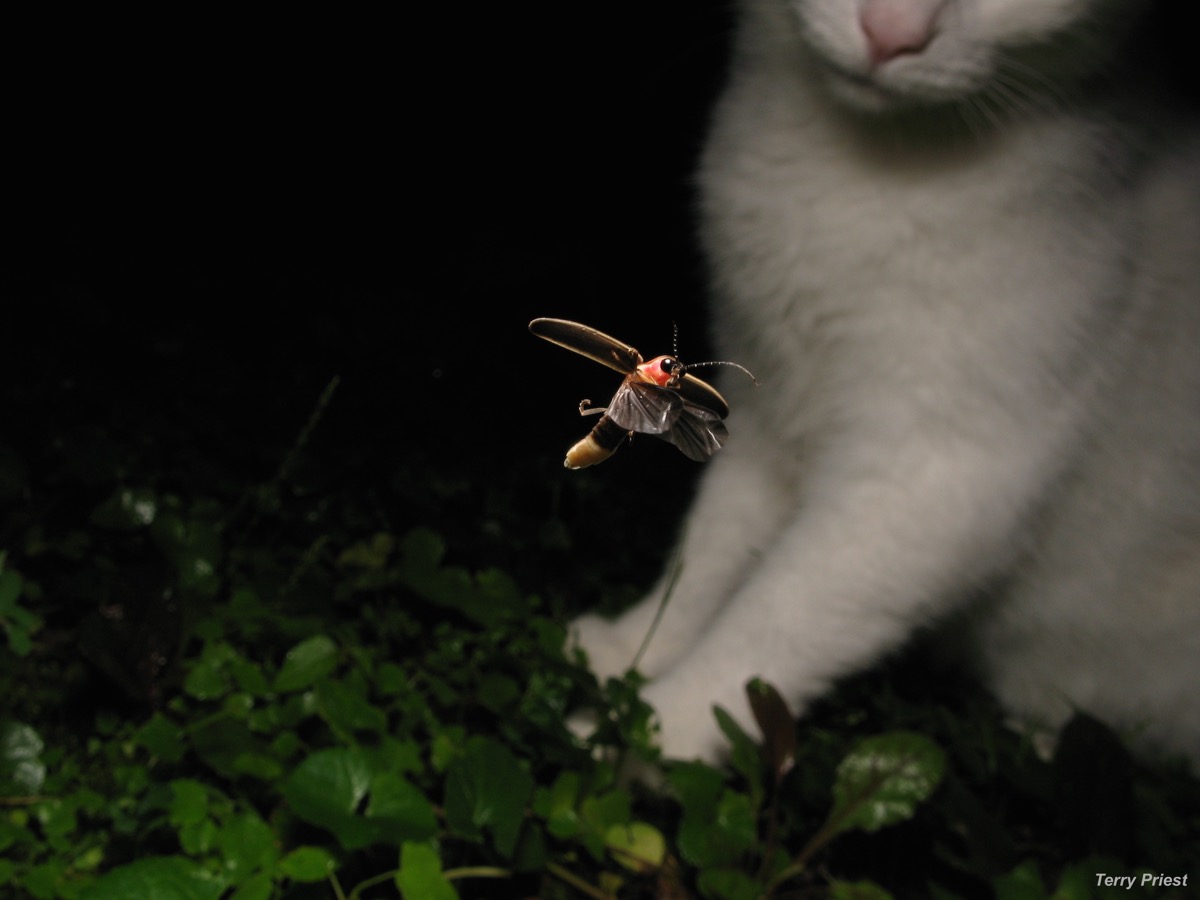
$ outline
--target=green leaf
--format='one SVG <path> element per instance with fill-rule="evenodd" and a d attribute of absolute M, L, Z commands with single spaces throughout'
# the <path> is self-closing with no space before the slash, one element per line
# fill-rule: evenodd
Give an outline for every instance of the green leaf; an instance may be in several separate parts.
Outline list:
<path fill-rule="evenodd" d="M 825 827 L 833 834 L 856 828 L 870 832 L 906 820 L 913 815 L 918 805 L 931 795 L 942 779 L 946 767 L 945 755 L 939 747 L 923 735 L 909 732 L 895 732 L 863 740 L 839 765 L 834 788 L 834 803 Z"/>
<path fill-rule="evenodd" d="M 208 801 L 207 790 L 203 784 L 191 779 L 177 779 L 170 782 L 172 800 L 168 809 L 169 821 L 175 826 L 194 824 L 204 820 L 208 813 Z"/>
<path fill-rule="evenodd" d="M 113 870 L 96 881 L 81 894 L 81 900 L 132 900 L 144 898 L 159 900 L 216 900 L 225 891 L 225 885 L 201 865 L 183 857 L 170 856 L 145 858 Z"/>
<path fill-rule="evenodd" d="M 240 881 L 259 869 L 271 870 L 279 856 L 275 832 L 254 812 L 235 814 L 221 828 L 215 837 L 214 844 L 220 851 L 223 867 L 232 879 Z"/>
<path fill-rule="evenodd" d="M 44 745 L 42 739 L 31 726 L 15 721 L 9 721 L 0 725 L 0 789 L 7 793 L 32 795 L 40 792 L 46 776 L 46 767 L 40 758 Z"/>
<path fill-rule="evenodd" d="M 346 681 L 327 680 L 319 684 L 315 690 L 322 717 L 334 727 L 348 732 L 361 731 L 380 733 L 386 731 L 387 721 L 385 713 L 379 708 L 372 705 L 360 689 Z"/>
<path fill-rule="evenodd" d="M 313 846 L 301 846 L 288 853 L 279 863 L 279 871 L 287 877 L 299 882 L 315 882 L 325 880 L 336 868 L 335 860 L 326 850 Z"/>
<path fill-rule="evenodd" d="M 756 809 L 760 806 L 764 795 L 763 776 L 763 755 L 758 745 L 723 708 L 714 705 L 713 712 L 719 727 L 731 744 L 730 757 L 730 766 L 747 781 L 752 802 Z"/>
<path fill-rule="evenodd" d="M 993 887 L 996 900 L 1047 900 L 1048 895 L 1035 861 L 1030 860 L 1021 864 L 1007 874 L 994 879 Z"/>
<path fill-rule="evenodd" d="M 394 537 L 387 533 L 377 533 L 368 541 L 361 541 L 348 547 L 338 556 L 337 563 L 339 567 L 354 567 L 375 570 L 383 570 L 386 566 L 389 557 L 395 549 L 396 542 Z"/>
<path fill-rule="evenodd" d="M 178 762 L 182 757 L 186 748 L 182 738 L 182 731 L 160 713 L 155 713 L 137 732 L 135 738 L 151 755 L 168 762 Z"/>
<path fill-rule="evenodd" d="M 159 498 L 153 490 L 148 488 L 136 489 L 127 488 L 118 490 L 93 510 L 90 517 L 92 524 L 102 528 L 119 531 L 132 531 L 149 525 L 153 522 L 159 511 Z"/>
<path fill-rule="evenodd" d="M 427 843 L 404 842 L 401 848 L 400 868 L 396 876 L 396 884 L 405 900 L 458 900 L 459 896 L 453 885 L 444 877 L 441 861 L 437 851 L 433 846 Z"/>
<path fill-rule="evenodd" d="M 447 773 L 444 805 L 448 824 L 462 835 L 473 838 L 479 838 L 484 828 L 490 831 L 497 849 L 504 857 L 512 858 L 524 817 L 525 807 L 533 788 L 533 780 L 508 749 L 491 738 L 475 737 L 467 742 L 464 753 L 452 762 Z"/>
<path fill-rule="evenodd" d="M 228 900 L 270 900 L 274 891 L 274 880 L 270 872 L 259 872 L 241 882 Z"/>
<path fill-rule="evenodd" d="M 231 664 L 239 659 L 237 652 L 231 645 L 222 640 L 215 640 L 206 644 L 200 657 L 190 663 L 184 682 L 184 689 L 187 694 L 200 700 L 208 700 L 219 699 L 229 693 L 232 687 L 231 678 Z"/>
<path fill-rule="evenodd" d="M 725 788 L 723 773 L 699 763 L 688 763 L 674 767 L 667 777 L 684 807 L 677 838 L 678 847 L 685 860 L 701 868 L 730 866 L 757 844 L 757 821 L 750 796 Z"/>
<path fill-rule="evenodd" d="M 26 656 L 32 650 L 32 636 L 42 625 L 41 618 L 19 605 L 20 596 L 25 589 L 25 584 L 22 579 L 16 572 L 0 569 L 0 624 L 6 632 L 10 648 L 17 656 Z M 0 567 L 4 557 L 0 554 Z"/>
<path fill-rule="evenodd" d="M 632 871 L 640 873 L 650 873 L 660 868 L 664 861 L 666 849 L 665 840 L 661 832 L 646 822 L 633 822 L 628 824 L 611 826 L 605 836 L 605 844 L 619 864 Z"/>
<path fill-rule="evenodd" d="M 217 573 L 222 557 L 221 532 L 214 523 L 201 517 L 193 516 L 186 517 L 177 511 L 170 509 L 161 512 L 150 527 L 151 538 L 176 567 L 180 588 L 207 597 L 212 596 L 221 586 Z M 167 500 L 178 506 L 178 499 L 168 496 Z"/>
<path fill-rule="evenodd" d="M 273 690 L 282 693 L 294 692 L 310 686 L 333 671 L 337 663 L 337 646 L 328 636 L 316 635 L 301 642 L 288 651 L 283 664 L 274 681 Z"/>
<path fill-rule="evenodd" d="M 589 794 L 584 797 L 580 807 L 581 832 L 579 836 L 585 847 L 598 862 L 604 860 L 606 851 L 605 837 L 611 827 L 630 823 L 632 819 L 631 808 L 631 798 L 628 792 L 622 789 L 613 789 L 600 794 Z"/>
<path fill-rule="evenodd" d="M 331 831 L 346 849 L 356 849 L 371 842 L 372 837 L 364 819 L 356 815 L 356 810 L 367 794 L 371 781 L 371 772 L 361 753 L 350 748 L 334 748 L 314 753 L 301 762 L 284 783 L 282 792 L 296 816 Z"/>
<path fill-rule="evenodd" d="M 384 772 L 375 776 L 370 785 L 370 797 L 366 812 L 367 819 L 372 820 L 378 834 L 388 834 L 388 840 L 394 842 L 405 840 L 424 840 L 433 837 L 437 830 L 437 820 L 431 804 L 422 792 L 402 776 L 391 772 Z"/>
<path fill-rule="evenodd" d="M 545 820 L 547 829 L 551 835 L 561 839 L 570 838 L 579 833 L 581 825 L 580 815 L 576 808 L 581 785 L 581 778 L 578 772 L 565 771 L 560 773 L 550 788 L 539 788 L 533 805 L 535 813 Z"/>

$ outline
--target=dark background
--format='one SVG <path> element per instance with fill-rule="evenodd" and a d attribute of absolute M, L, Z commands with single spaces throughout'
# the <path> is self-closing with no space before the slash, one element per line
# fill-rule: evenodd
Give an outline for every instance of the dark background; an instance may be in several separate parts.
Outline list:
<path fill-rule="evenodd" d="M 602 494 L 631 533 L 596 526 L 594 555 L 638 539 L 668 546 L 698 467 L 661 442 L 645 438 L 598 469 L 567 474 L 561 455 L 590 425 L 574 411 L 583 396 L 600 403 L 616 385 L 613 373 L 529 336 L 527 321 L 541 315 L 581 320 L 638 347 L 648 357 L 670 350 L 672 322 L 678 323 L 683 358 L 708 359 L 702 265 L 695 248 L 691 177 L 713 97 L 723 81 L 731 14 L 719 0 L 665 0 L 646 4 L 414 5 L 385 13 L 183 14 L 49 18 L 13 24 L 13 71 L 3 115 L 12 232 L 0 314 L 0 436 L 36 478 L 64 465 L 72 446 L 110 446 L 109 474 L 125 484 L 160 482 L 178 491 L 208 467 L 253 481 L 271 477 L 334 375 L 342 380 L 308 447 L 327 471 L 323 490 L 375 489 L 395 528 L 446 514 L 467 533 L 486 519 L 487 498 L 466 490 L 449 511 L 428 500 L 403 508 L 431 478 L 452 473 L 469 486 L 497 486 L 571 526 L 588 516 L 555 507 L 564 486 Z M 1161 0 L 1162 10 L 1188 13 L 1184 0 Z M 186 443 L 186 462 L 162 460 Z M 1167 31 L 1180 46 L 1190 31 Z"/>
<path fill-rule="evenodd" d="M 530 336 L 526 323 L 540 314 L 581 320 L 639 347 L 647 357 L 669 351 L 674 320 L 685 360 L 707 358 L 701 265 L 694 250 L 691 175 L 713 96 L 721 84 L 730 19 L 722 3 L 661 2 L 636 5 L 414 5 L 379 17 L 295 12 L 273 18 L 170 14 L 31 22 L 12 35 L 21 50 L 4 129 L 19 161 L 10 165 L 15 238 L 2 323 L 6 440 L 33 471 L 59 465 L 63 443 L 113 441 L 123 481 L 161 480 L 166 469 L 150 454 L 128 454 L 127 444 L 191 429 L 193 465 L 231 468 L 251 479 L 268 477 L 334 375 L 342 380 L 311 442 L 337 473 L 328 489 L 423 478 L 422 466 L 481 482 L 545 483 L 583 477 L 634 508 L 653 508 L 660 494 L 677 511 L 698 467 L 661 442 L 645 440 L 595 471 L 565 473 L 561 454 L 588 429 L 575 404 L 615 388 L 614 374 Z"/>

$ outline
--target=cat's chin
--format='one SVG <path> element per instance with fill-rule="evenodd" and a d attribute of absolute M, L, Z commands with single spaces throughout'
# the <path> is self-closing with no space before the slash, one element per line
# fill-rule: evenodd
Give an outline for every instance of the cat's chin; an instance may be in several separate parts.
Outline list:
<path fill-rule="evenodd" d="M 846 107 L 860 112 L 881 113 L 911 105 L 913 101 L 886 90 L 868 78 L 855 76 L 832 71 L 827 77 L 827 84 L 830 92 L 836 101 Z"/>
<path fill-rule="evenodd" d="M 959 100 L 959 91 L 934 90 L 926 86 L 894 85 L 879 81 L 873 76 L 847 72 L 831 68 L 826 71 L 826 85 L 833 99 L 844 107 L 857 112 L 881 114 L 942 107 Z"/>

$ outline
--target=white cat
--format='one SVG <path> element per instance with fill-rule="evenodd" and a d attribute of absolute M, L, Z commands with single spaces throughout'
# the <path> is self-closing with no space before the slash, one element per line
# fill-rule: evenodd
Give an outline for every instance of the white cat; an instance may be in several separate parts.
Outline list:
<path fill-rule="evenodd" d="M 917 628 L 951 616 L 972 626 L 955 634 L 1009 710 L 1031 723 L 1055 729 L 1076 709 L 1089 710 L 1151 746 L 1200 756 L 1200 143 L 1140 57 L 1135 15 L 1151 6 L 1144 0 L 744 0 L 730 78 L 701 166 L 703 237 L 714 279 L 714 337 L 721 357 L 746 364 L 762 381 L 727 380 L 731 439 L 708 466 L 684 532 L 682 573 L 641 668 L 653 680 L 643 694 L 660 715 L 666 756 L 718 758 L 724 745 L 710 710 L 715 702 L 752 729 L 742 685 L 758 674 L 801 707 L 832 683 L 902 644 Z M 598 673 L 620 673 L 629 665 L 657 610 L 661 587 L 615 623 L 584 616 L 576 630 Z"/>

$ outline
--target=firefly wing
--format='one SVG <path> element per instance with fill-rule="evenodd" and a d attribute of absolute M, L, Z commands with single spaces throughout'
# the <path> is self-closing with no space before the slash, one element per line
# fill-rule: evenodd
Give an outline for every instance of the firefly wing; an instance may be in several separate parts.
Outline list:
<path fill-rule="evenodd" d="M 535 335 L 625 374 L 633 372 L 642 361 L 640 353 L 635 349 L 601 332 L 576 322 L 550 318 L 537 318 L 530 322 L 529 329 Z"/>
<path fill-rule="evenodd" d="M 677 417 L 669 431 L 659 436 L 674 444 L 689 458 L 698 461 L 705 461 L 720 449 L 728 436 L 728 432 L 720 417 L 714 411 L 684 400 L 681 414 Z"/>
<path fill-rule="evenodd" d="M 678 382 L 677 389 L 691 404 L 715 415 L 720 419 L 726 418 L 729 413 L 728 403 L 716 389 L 706 382 L 689 374 L 685 374 Z"/>
<path fill-rule="evenodd" d="M 672 429 L 683 412 L 686 402 L 676 391 L 628 379 L 620 387 L 609 403 L 605 414 L 614 422 L 626 431 L 650 434 L 665 437 Z"/>

